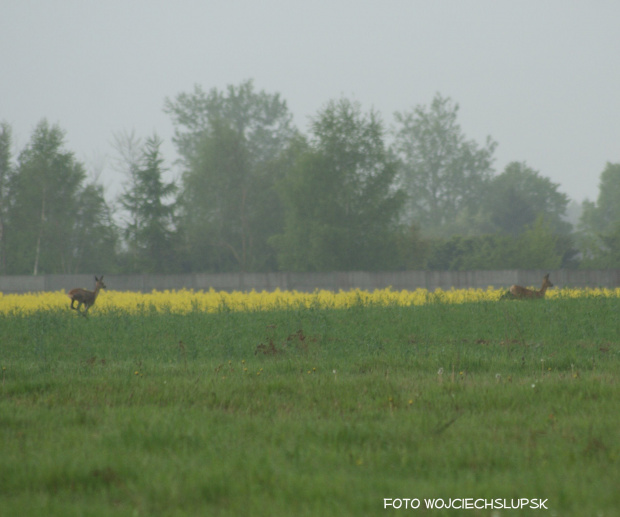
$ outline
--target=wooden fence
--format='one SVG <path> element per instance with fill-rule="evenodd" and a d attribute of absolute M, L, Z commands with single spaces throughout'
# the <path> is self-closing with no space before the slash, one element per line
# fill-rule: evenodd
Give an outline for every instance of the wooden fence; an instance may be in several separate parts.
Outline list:
<path fill-rule="evenodd" d="M 537 287 L 541 285 L 543 275 L 548 272 L 554 285 L 558 287 L 620 287 L 620 269 L 606 270 L 573 270 L 564 269 L 555 271 L 537 270 L 463 271 L 340 272 L 310 273 L 275 272 L 271 273 L 233 273 L 211 274 L 206 273 L 163 275 L 150 274 L 136 275 L 105 275 L 105 282 L 110 290 L 147 292 L 155 290 L 191 289 L 195 290 L 250 291 L 296 290 L 306 292 L 322 289 L 334 291 L 358 288 L 370 291 L 390 287 L 394 290 L 413 290 L 417 288 L 435 289 L 505 287 L 515 284 Z M 70 275 L 55 275 L 33 276 L 0 276 L 0 293 L 11 293 L 68 290 L 74 287 L 93 288 L 95 276 L 90 274 Z"/>

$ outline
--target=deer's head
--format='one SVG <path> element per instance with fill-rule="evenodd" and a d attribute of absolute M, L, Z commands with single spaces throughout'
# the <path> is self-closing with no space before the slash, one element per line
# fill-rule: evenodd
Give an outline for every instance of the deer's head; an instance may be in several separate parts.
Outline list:
<path fill-rule="evenodd" d="M 96 288 L 100 289 L 102 288 L 106 288 L 106 286 L 103 282 L 103 275 L 99 278 L 98 279 L 96 275 L 95 278 L 95 284 Z"/>

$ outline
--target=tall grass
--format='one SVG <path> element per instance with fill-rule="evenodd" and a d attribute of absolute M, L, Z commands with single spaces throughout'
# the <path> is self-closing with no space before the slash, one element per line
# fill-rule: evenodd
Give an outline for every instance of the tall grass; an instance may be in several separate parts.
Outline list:
<path fill-rule="evenodd" d="M 325 309 L 315 306 L 266 311 L 176 312 L 148 310 L 133 314 L 111 308 L 82 319 L 68 310 L 55 309 L 0 315 L 0 361 L 3 371 L 0 405 L 0 507 L 10 515 L 377 515 L 398 510 L 384 509 L 384 498 L 543 498 L 554 515 L 614 515 L 619 507 L 618 370 L 620 363 L 620 301 L 616 297 L 566 298 L 528 302 L 431 303 L 415 306 L 352 304 L 343 309 Z M 417 511 L 426 515 L 455 515 L 447 510 Z M 491 510 L 470 510 L 470 515 L 494 515 Z M 498 514 L 529 515 L 530 511 L 509 510 Z"/>

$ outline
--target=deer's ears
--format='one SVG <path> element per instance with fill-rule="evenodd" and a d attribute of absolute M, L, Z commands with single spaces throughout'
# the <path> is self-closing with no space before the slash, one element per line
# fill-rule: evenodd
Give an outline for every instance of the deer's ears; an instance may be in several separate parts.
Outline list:
<path fill-rule="evenodd" d="M 95 279 L 96 283 L 98 281 L 102 281 L 103 279 L 103 275 L 99 278 L 98 279 L 96 275 L 95 274 Z"/>

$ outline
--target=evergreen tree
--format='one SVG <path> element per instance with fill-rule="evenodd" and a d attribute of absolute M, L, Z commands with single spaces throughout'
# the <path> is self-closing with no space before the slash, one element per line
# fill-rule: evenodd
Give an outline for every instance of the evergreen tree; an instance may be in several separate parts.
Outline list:
<path fill-rule="evenodd" d="M 138 160 L 128 164 L 130 177 L 124 192 L 120 197 L 120 204 L 129 215 L 129 221 L 124 230 L 124 237 L 131 251 L 129 269 L 133 271 L 148 272 L 165 272 L 174 269 L 173 250 L 173 228 L 174 206 L 173 202 L 166 204 L 165 200 L 175 194 L 176 186 L 173 182 L 165 183 L 162 176 L 166 171 L 160 149 L 162 142 L 158 136 L 154 135 L 146 140 Z"/>

